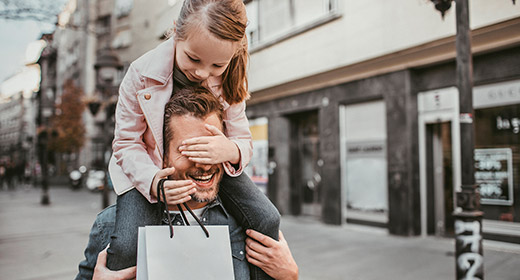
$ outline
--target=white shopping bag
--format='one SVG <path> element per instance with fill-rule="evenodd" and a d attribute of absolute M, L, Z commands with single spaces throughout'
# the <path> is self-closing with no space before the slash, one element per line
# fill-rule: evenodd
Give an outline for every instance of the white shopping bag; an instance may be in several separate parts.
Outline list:
<path fill-rule="evenodd" d="M 137 280 L 156 280 L 179 279 L 207 280 L 211 279 L 220 280 L 234 279 L 233 267 L 228 226 L 206 226 L 209 232 L 209 237 L 206 236 L 199 226 L 174 226 L 174 236 L 170 238 L 168 226 L 147 226 L 139 228 L 137 264 Z"/>
<path fill-rule="evenodd" d="M 234 274 L 228 226 L 205 226 L 185 202 L 183 207 L 192 215 L 199 225 L 191 226 L 180 205 L 176 205 L 186 226 L 177 226 L 173 228 L 170 214 L 164 191 L 164 182 L 168 179 L 160 179 L 157 189 L 159 202 L 162 194 L 164 204 L 158 203 L 159 209 L 167 215 L 169 225 L 161 225 L 140 227 L 138 233 L 137 280 L 167 280 L 171 279 L 192 280 L 234 280 Z"/>
<path fill-rule="evenodd" d="M 206 226 L 209 232 L 209 237 L 206 236 L 199 226 L 176 226 L 174 229 L 175 235 L 170 239 L 168 226 L 147 226 L 139 228 L 139 234 L 137 250 L 137 280 L 156 280 L 179 279 L 207 280 L 211 279 L 220 280 L 234 279 L 233 266 L 233 261 L 231 255 L 231 249 L 228 226 Z"/>

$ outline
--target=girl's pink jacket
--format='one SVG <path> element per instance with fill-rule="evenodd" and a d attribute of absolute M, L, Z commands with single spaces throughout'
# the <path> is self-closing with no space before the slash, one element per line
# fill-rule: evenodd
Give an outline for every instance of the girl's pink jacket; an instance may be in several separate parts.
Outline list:
<path fill-rule="evenodd" d="M 171 95 L 173 86 L 173 72 L 175 52 L 175 43 L 174 38 L 170 38 L 136 60 L 131 64 L 119 88 L 119 97 L 115 114 L 116 123 L 112 148 L 113 152 L 109 165 L 109 171 L 115 191 L 119 195 L 133 188 L 137 188 L 151 203 L 156 201 L 150 194 L 150 187 L 156 173 L 163 168 L 163 126 L 164 108 Z M 243 167 L 249 163 L 252 155 L 252 140 L 248 122 L 245 112 L 245 101 L 239 104 L 229 105 L 221 96 L 220 78 L 213 78 L 208 79 L 208 84 L 214 95 L 218 97 L 224 108 L 225 133 L 239 148 L 241 155 L 240 169 L 236 170 L 228 163 L 224 163 L 224 170 L 231 176 L 237 176 L 241 174 Z"/>

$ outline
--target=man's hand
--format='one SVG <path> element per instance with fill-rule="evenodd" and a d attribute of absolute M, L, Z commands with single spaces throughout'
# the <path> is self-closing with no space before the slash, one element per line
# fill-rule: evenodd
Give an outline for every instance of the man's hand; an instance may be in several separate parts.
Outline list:
<path fill-rule="evenodd" d="M 246 255 L 248 262 L 258 267 L 275 279 L 280 280 L 298 280 L 298 267 L 290 251 L 288 244 L 284 238 L 283 233 L 279 231 L 279 242 L 273 239 L 256 231 L 250 229 L 245 232 L 249 236 L 246 240 Z"/>
<path fill-rule="evenodd" d="M 117 271 L 110 270 L 106 267 L 107 253 L 107 248 L 100 252 L 99 252 L 92 280 L 121 280 L 136 279 L 136 266 Z"/>
<path fill-rule="evenodd" d="M 164 188 L 166 199 L 168 205 L 172 205 L 181 204 L 190 200 L 191 200 L 191 194 L 195 193 L 196 189 L 195 188 L 196 185 L 190 180 L 168 180 L 164 182 Z M 165 178 L 175 173 L 175 167 L 167 168 L 158 171 L 155 176 L 152 184 L 151 193 L 152 197 L 157 198 L 157 186 L 160 179 Z M 161 196 L 159 199 L 162 201 L 163 197 Z"/>
<path fill-rule="evenodd" d="M 179 151 L 190 160 L 197 163 L 208 164 L 217 164 L 225 162 L 229 162 L 233 164 L 238 164 L 240 160 L 240 153 L 237 145 L 226 137 L 217 127 L 207 124 L 204 126 L 213 136 L 202 136 L 189 139 L 182 142 L 182 146 L 179 147 Z"/>

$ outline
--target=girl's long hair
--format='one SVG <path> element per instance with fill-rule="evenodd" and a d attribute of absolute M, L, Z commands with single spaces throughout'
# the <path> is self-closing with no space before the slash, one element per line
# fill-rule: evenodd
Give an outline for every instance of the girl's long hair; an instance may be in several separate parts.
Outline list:
<path fill-rule="evenodd" d="M 249 99 L 247 75 L 248 51 L 248 46 L 246 34 L 247 19 L 245 6 L 242 0 L 185 0 L 176 24 L 175 36 L 177 40 L 186 40 L 189 35 L 189 31 L 193 24 L 200 24 L 212 34 L 219 38 L 236 42 L 240 42 L 240 45 L 225 71 L 222 73 L 222 80 L 223 98 L 230 105 L 242 102 Z"/>

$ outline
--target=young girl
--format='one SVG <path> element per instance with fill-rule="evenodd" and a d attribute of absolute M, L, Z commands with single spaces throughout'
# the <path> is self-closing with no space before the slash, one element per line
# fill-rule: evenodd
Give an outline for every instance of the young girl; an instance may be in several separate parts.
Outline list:
<path fill-rule="evenodd" d="M 115 229 L 108 252 L 108 268 L 115 270 L 136 265 L 138 226 L 160 223 L 156 208 L 152 203 L 157 202 L 156 188 L 159 179 L 168 177 L 174 170 L 167 168 L 162 170 L 163 151 L 163 124 L 164 106 L 172 94 L 184 87 L 196 84 L 201 84 L 211 90 L 220 100 L 224 108 L 225 136 L 215 129 L 208 127 L 213 136 L 194 138 L 186 141 L 180 149 L 183 155 L 195 162 L 209 164 L 222 163 L 227 174 L 221 182 L 220 196 L 227 210 L 234 216 L 244 229 L 252 228 L 278 240 L 279 214 L 274 206 L 242 171 L 249 161 L 252 153 L 251 137 L 245 112 L 245 101 L 248 97 L 246 72 L 247 60 L 247 40 L 245 34 L 247 20 L 245 6 L 241 0 L 185 0 L 176 25 L 174 36 L 132 63 L 121 85 L 116 112 L 116 125 L 113 146 L 114 153 L 109 164 L 110 175 L 117 193 L 117 215 Z M 172 205 L 189 201 L 196 185 L 190 181 L 166 181 L 164 185 L 168 203 Z M 254 279 L 265 279 L 268 275 L 255 268 L 251 273 Z"/>

